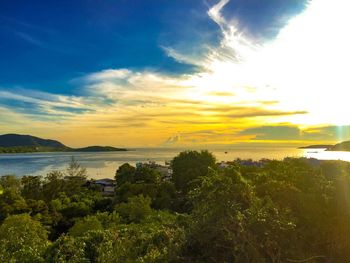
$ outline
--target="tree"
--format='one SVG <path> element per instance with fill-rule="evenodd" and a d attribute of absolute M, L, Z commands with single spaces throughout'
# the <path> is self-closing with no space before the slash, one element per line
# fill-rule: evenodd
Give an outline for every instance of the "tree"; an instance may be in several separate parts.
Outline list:
<path fill-rule="evenodd" d="M 260 199 L 255 195 L 253 186 L 241 174 L 238 168 L 233 166 L 226 169 L 220 172 L 213 170 L 206 176 L 202 177 L 200 186 L 189 193 L 193 204 L 193 209 L 190 217 L 191 221 L 189 229 L 187 252 L 190 258 L 194 256 L 194 260 L 209 262 L 266 262 L 281 262 L 275 260 L 281 258 L 283 249 L 289 246 L 283 247 L 283 241 L 288 241 L 288 234 L 293 230 L 294 222 L 288 219 L 288 214 L 284 211 L 279 209 L 270 201 Z"/>
<path fill-rule="evenodd" d="M 182 152 L 172 160 L 171 167 L 172 165 L 173 174 L 172 179 L 174 183 L 177 190 L 185 194 L 195 187 L 194 180 L 202 176 L 205 176 L 208 172 L 208 167 L 215 167 L 216 161 L 215 157 L 207 151 L 203 151 L 199 152 L 195 151 L 186 151 Z"/>
<path fill-rule="evenodd" d="M 121 165 L 116 172 L 115 178 L 117 183 L 117 186 L 121 186 L 125 183 L 134 183 L 135 179 L 135 171 L 136 171 L 135 167 L 134 167 L 127 163 L 126 163 L 122 165 Z"/>
<path fill-rule="evenodd" d="M 260 175 L 253 179 L 257 195 L 261 198 L 265 198 L 270 199 L 279 210 L 288 210 L 290 219 L 295 225 L 294 230 L 289 234 L 288 238 L 291 242 L 285 252 L 292 258 L 308 258 L 317 255 L 324 255 L 330 250 L 334 251 L 334 245 L 329 245 L 336 241 L 331 241 L 331 237 L 335 227 L 341 225 L 337 220 L 338 216 L 336 210 L 335 200 L 338 199 L 335 194 L 342 192 L 338 190 L 335 192 L 336 180 L 328 180 L 318 166 L 312 165 L 307 159 L 301 158 L 287 158 L 282 161 L 269 161 L 261 168 Z M 332 173 L 335 178 L 340 171 Z M 341 232 L 346 233 L 350 233 L 344 228 Z M 342 214 L 341 218 L 346 219 Z"/>
<path fill-rule="evenodd" d="M 120 225 L 115 231 L 105 231 L 104 239 L 97 251 L 99 254 L 98 258 L 100 262 L 112 263 L 115 262 L 134 262 L 138 263 L 147 262 L 151 263 L 164 262 L 181 262 L 180 253 L 185 240 L 185 234 L 183 228 L 177 224 L 177 217 L 166 212 L 153 213 L 153 214 L 140 223 L 136 224 Z M 88 234 L 91 235 L 95 233 L 91 232 Z"/>
<path fill-rule="evenodd" d="M 65 185 L 64 176 L 62 172 L 58 171 L 53 171 L 49 173 L 48 173 L 44 180 L 42 188 L 43 188 L 43 195 L 46 201 L 49 202 L 54 199 L 58 198 L 61 193 L 65 192 Z"/>
<path fill-rule="evenodd" d="M 50 204 L 52 210 L 52 214 L 57 216 L 53 217 L 55 219 L 55 223 L 53 225 L 53 236 L 57 237 L 63 233 L 66 233 L 74 224 L 76 218 L 84 217 L 92 213 L 92 211 L 94 204 L 94 200 L 92 196 L 81 194 L 74 195 L 69 198 L 65 193 L 61 193 L 59 197 L 51 201 Z"/>
<path fill-rule="evenodd" d="M 46 262 L 71 262 L 75 263 L 90 262 L 102 262 L 106 263 L 123 262 L 147 262 L 151 263 L 164 262 L 180 262 L 179 257 L 185 237 L 183 228 L 178 225 L 177 220 L 177 216 L 164 212 L 154 213 L 141 223 L 125 224 L 119 224 L 118 227 L 108 227 L 104 230 L 92 230 L 80 232 L 78 236 L 64 235 L 57 239 L 47 251 L 46 258 Z M 106 213 L 95 216 L 101 222 L 106 220 Z M 116 217 L 111 214 L 107 217 Z"/>
<path fill-rule="evenodd" d="M 247 229 L 245 218 L 245 212 L 251 205 L 254 200 L 254 194 L 252 189 L 247 182 L 243 179 L 238 171 L 232 168 L 231 172 L 226 170 L 225 175 L 219 174 L 215 171 L 211 170 L 209 175 L 202 178 L 200 186 L 190 193 L 190 197 L 194 207 L 191 214 L 191 221 L 189 233 L 188 251 L 188 255 L 207 262 L 243 262 L 238 259 L 244 257 L 244 253 L 257 254 L 249 243 Z"/>
<path fill-rule="evenodd" d="M 40 176 L 23 176 L 21 179 L 21 195 L 26 199 L 32 199 L 36 200 L 43 199 L 42 190 L 42 177 Z"/>
<path fill-rule="evenodd" d="M 152 200 L 148 197 L 144 197 L 143 195 L 139 195 L 139 196 L 130 197 L 127 203 L 122 203 L 117 205 L 115 209 L 122 217 L 125 221 L 129 223 L 132 222 L 139 223 L 149 215 L 151 214 L 152 210 L 150 206 Z"/>
<path fill-rule="evenodd" d="M 75 177 L 79 178 L 86 179 L 87 175 L 87 171 L 86 168 L 82 167 L 75 159 L 74 157 L 71 157 L 71 160 L 66 170 L 66 176 L 69 177 Z"/>
<path fill-rule="evenodd" d="M 41 200 L 28 199 L 27 201 L 26 199 L 27 206 L 29 207 L 30 211 L 30 215 L 36 220 L 47 226 L 53 223 L 52 220 L 52 216 L 50 213 L 48 204 L 45 201 Z"/>
<path fill-rule="evenodd" d="M 119 215 L 116 211 L 114 211 L 110 213 L 106 212 L 102 212 L 104 213 L 97 212 L 95 216 L 101 223 L 103 228 L 106 229 L 113 229 L 117 227 L 120 224 L 121 220 L 121 219 Z"/>
<path fill-rule="evenodd" d="M 14 214 L 18 214 L 30 212 L 30 208 L 27 204 L 23 197 L 20 194 L 19 190 L 15 188 L 11 187 L 7 188 L 5 188 L 0 196 L 0 221 L 4 220 L 7 216 Z"/>
<path fill-rule="evenodd" d="M 11 175 L 0 176 L 0 187 L 1 185 L 3 189 L 10 189 L 15 192 L 18 193 L 20 192 L 21 186 L 20 180 L 15 176 Z"/>
<path fill-rule="evenodd" d="M 63 263 L 69 262 L 72 263 L 85 263 L 90 262 L 88 258 L 86 258 L 85 253 L 85 244 L 83 240 L 75 238 L 71 236 L 67 235 L 62 235 L 50 246 L 45 255 L 45 262 L 56 263 L 56 262 Z"/>
<path fill-rule="evenodd" d="M 69 163 L 65 173 L 66 176 L 64 177 L 65 181 L 65 192 L 68 196 L 76 194 L 81 192 L 82 191 L 86 190 L 86 189 L 82 187 L 86 182 L 87 180 L 87 172 L 86 168 L 82 167 L 72 156 L 70 163 Z"/>
<path fill-rule="evenodd" d="M 174 208 L 174 204 L 176 201 L 176 192 L 174 184 L 171 182 L 164 181 L 166 182 L 161 182 L 158 187 L 158 190 L 153 202 L 153 207 L 156 209 L 171 210 Z"/>
<path fill-rule="evenodd" d="M 7 217 L 0 227 L 0 262 L 26 262 L 30 263 L 35 262 L 44 262 L 43 257 L 45 251 L 49 243 L 47 236 L 47 232 L 43 226 L 38 222 L 31 219 L 29 215 L 26 214 L 14 215 Z"/>
<path fill-rule="evenodd" d="M 123 164 L 118 170 L 116 174 L 117 186 L 115 192 L 116 194 L 115 199 L 117 203 L 127 202 L 127 200 L 131 197 L 142 195 L 151 199 L 153 205 L 160 189 L 161 180 L 159 171 L 151 167 L 147 166 L 141 166 L 136 168 L 136 169 L 128 164 Z"/>
<path fill-rule="evenodd" d="M 71 196 L 82 193 L 88 190 L 84 187 L 83 187 L 87 180 L 87 174 L 86 169 L 80 166 L 73 157 L 65 172 L 57 171 L 53 171 L 47 174 L 48 175 L 44 178 L 43 187 L 42 185 L 43 191 L 43 195 L 46 201 L 50 201 L 59 197 L 61 193 L 65 193 L 67 196 Z"/>
<path fill-rule="evenodd" d="M 146 167 L 138 167 L 135 172 L 135 182 L 139 183 L 152 184 L 158 184 L 160 181 L 160 172 L 150 167 L 144 166 Z"/>
<path fill-rule="evenodd" d="M 75 237 L 84 236 L 88 231 L 101 230 L 103 229 L 103 227 L 101 223 L 96 216 L 88 216 L 81 219 L 78 219 L 73 226 L 69 231 L 69 234 Z"/>

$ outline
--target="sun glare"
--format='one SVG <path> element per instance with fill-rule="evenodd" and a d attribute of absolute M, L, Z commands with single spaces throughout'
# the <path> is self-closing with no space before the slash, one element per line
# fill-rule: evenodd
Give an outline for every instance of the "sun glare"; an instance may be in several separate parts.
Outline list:
<path fill-rule="evenodd" d="M 259 101 L 279 101 L 273 106 L 276 110 L 295 111 L 307 111 L 309 114 L 295 115 L 287 118 L 291 123 L 303 125 L 328 124 L 333 124 L 337 125 L 349 123 L 350 116 L 344 109 L 349 99 L 345 95 L 350 83 L 347 71 L 350 58 L 349 53 L 350 41 L 348 27 L 350 23 L 350 16 L 346 13 L 350 6 L 350 2 L 344 0 L 328 1 L 323 0 L 319 1 L 311 1 L 305 11 L 291 20 L 286 27 L 282 29 L 276 39 L 263 43 L 253 45 L 254 41 L 246 39 L 232 26 L 223 27 L 224 34 L 220 49 L 221 53 L 216 50 L 210 55 L 206 66 L 207 72 L 198 74 L 186 81 L 186 85 L 195 87 L 188 96 L 195 97 L 209 104 L 255 103 Z M 222 59 L 224 51 L 239 54 L 229 59 Z M 227 96 L 215 96 L 221 94 Z M 282 121 L 286 121 L 285 115 Z M 220 22 L 225 23 L 221 18 Z"/>

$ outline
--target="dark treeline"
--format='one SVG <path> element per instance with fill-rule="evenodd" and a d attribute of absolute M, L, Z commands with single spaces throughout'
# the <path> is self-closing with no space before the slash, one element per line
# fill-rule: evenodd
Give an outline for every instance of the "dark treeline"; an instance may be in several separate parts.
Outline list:
<path fill-rule="evenodd" d="M 78 148 L 62 147 L 55 147 L 33 146 L 14 146 L 12 147 L 0 147 L 0 154 L 5 153 L 3 154 L 18 153 L 32 153 L 39 152 L 37 153 L 44 152 L 103 152 L 122 151 L 127 151 L 127 149 L 123 148 L 118 148 L 107 146 L 90 146 L 82 148 Z"/>
<path fill-rule="evenodd" d="M 0 147 L 0 153 L 23 153 L 42 152 L 46 152 L 55 151 L 55 149 L 54 148 L 46 147 L 25 146 L 15 146 L 13 147 Z M 60 151 L 64 151 L 63 149 Z"/>
<path fill-rule="evenodd" d="M 12 176 L 0 176 L 0 262 L 141 262 L 317 262 L 350 262 L 350 163 L 338 161 L 314 161 L 306 159 L 265 160 L 258 162 L 236 160 L 226 165 L 217 165 L 214 156 L 208 152 L 187 151 L 179 154 L 171 162 L 173 175 L 169 181 L 160 172 L 150 166 L 132 166 L 124 163 L 116 172 L 117 186 L 113 197 L 103 197 L 99 188 L 88 183 L 86 170 L 73 160 L 64 172 L 52 172 L 45 176 L 26 176 L 19 178 Z"/>

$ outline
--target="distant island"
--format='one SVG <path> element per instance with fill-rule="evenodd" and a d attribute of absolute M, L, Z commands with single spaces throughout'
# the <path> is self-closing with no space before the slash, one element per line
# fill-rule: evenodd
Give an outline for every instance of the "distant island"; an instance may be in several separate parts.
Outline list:
<path fill-rule="evenodd" d="M 308 145 L 310 146 L 299 147 L 299 149 L 327 149 L 331 147 L 333 147 L 333 145 Z"/>
<path fill-rule="evenodd" d="M 304 147 L 299 147 L 299 149 L 318 149 L 325 148 L 327 152 L 328 151 L 350 151 L 350 141 L 346 141 L 333 145 L 312 145 Z"/>
<path fill-rule="evenodd" d="M 49 139 L 44 139 L 37 137 L 29 135 L 11 134 L 7 134 L 3 135 L 0 135 L 0 153 L 20 153 L 43 152 L 100 152 L 123 151 L 128 151 L 124 148 L 117 148 L 109 146 L 91 146 L 80 148 L 72 148 L 65 145 L 58 141 Z"/>
<path fill-rule="evenodd" d="M 74 149 L 74 151 L 79 152 L 101 152 L 118 151 L 127 151 L 127 149 L 123 148 L 117 148 L 109 146 L 90 146 L 86 147 Z"/>

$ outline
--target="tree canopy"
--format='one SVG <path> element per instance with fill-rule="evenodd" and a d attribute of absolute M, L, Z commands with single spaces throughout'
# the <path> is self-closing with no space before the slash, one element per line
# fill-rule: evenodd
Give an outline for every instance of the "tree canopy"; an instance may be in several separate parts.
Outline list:
<path fill-rule="evenodd" d="M 174 182 L 176 189 L 184 193 L 188 192 L 194 187 L 195 181 L 199 177 L 207 175 L 209 167 L 214 167 L 216 162 L 215 158 L 210 152 L 206 151 L 196 152 L 198 151 L 186 151 L 182 152 L 172 160 L 171 165 L 173 171 L 173 175 L 172 180 Z"/>
<path fill-rule="evenodd" d="M 0 258 L 1 262 L 26 262 L 30 263 L 35 262 L 43 262 L 42 258 L 49 244 L 47 237 L 47 231 L 39 222 L 34 220 L 27 214 L 22 214 L 20 215 L 11 215 L 6 218 L 0 227 Z"/>
<path fill-rule="evenodd" d="M 52 172 L 45 176 L 26 176 L 22 177 L 8 176 L 0 177 L 0 262 L 147 262 L 151 263 L 168 262 L 224 262 L 271 262 L 275 263 L 294 262 L 350 262 L 350 211 L 349 207 L 350 179 L 350 163 L 338 161 L 322 161 L 316 162 L 303 158 L 287 158 L 283 160 L 235 160 L 228 162 L 225 168 L 216 165 L 214 156 L 209 152 L 185 151 L 175 157 L 171 164 L 174 174 L 170 181 L 162 176 L 156 165 L 139 165 L 135 167 L 129 164 L 122 165 L 116 173 L 117 184 L 114 196 L 104 197 L 98 187 L 89 187 L 86 170 L 73 160 L 66 170 Z"/>

